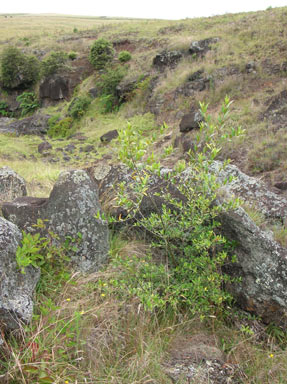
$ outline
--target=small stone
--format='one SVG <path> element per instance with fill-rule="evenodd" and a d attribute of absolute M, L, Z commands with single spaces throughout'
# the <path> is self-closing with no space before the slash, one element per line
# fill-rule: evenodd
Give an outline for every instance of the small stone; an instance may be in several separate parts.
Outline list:
<path fill-rule="evenodd" d="M 114 130 L 109 131 L 100 137 L 101 142 L 104 143 L 108 143 L 114 139 L 118 137 L 118 132 L 116 129 Z"/>
<path fill-rule="evenodd" d="M 49 142 L 45 141 L 41 143 L 38 146 L 38 151 L 41 155 L 42 154 L 45 152 L 50 150 L 51 148 L 52 150 L 52 146 Z"/>

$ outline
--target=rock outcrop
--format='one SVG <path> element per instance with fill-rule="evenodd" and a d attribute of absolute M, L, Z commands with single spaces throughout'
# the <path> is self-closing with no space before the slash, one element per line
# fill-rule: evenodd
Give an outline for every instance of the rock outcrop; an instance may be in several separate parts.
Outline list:
<path fill-rule="evenodd" d="M 219 40 L 219 38 L 209 38 L 201 40 L 192 42 L 189 49 L 189 53 L 193 55 L 194 54 L 201 56 L 205 55 L 207 51 L 211 49 L 211 45 L 217 43 Z"/>
<path fill-rule="evenodd" d="M 199 110 L 196 110 L 184 115 L 181 120 L 179 128 L 180 128 L 180 132 L 188 132 L 194 129 L 198 129 L 200 126 L 200 124 L 203 120 L 203 118 Z"/>
<path fill-rule="evenodd" d="M 226 266 L 226 270 L 231 276 L 242 278 L 239 283 L 230 284 L 228 288 L 233 294 L 242 308 L 261 317 L 264 322 L 268 323 L 272 322 L 278 325 L 286 327 L 287 323 L 287 250 L 279 245 L 273 238 L 271 233 L 260 230 L 241 207 L 233 211 L 223 212 L 220 217 L 221 227 L 221 231 L 226 238 L 235 242 L 236 246 L 234 252 L 237 257 L 237 262 Z"/>
<path fill-rule="evenodd" d="M 23 178 L 10 168 L 8 167 L 0 168 L 0 203 L 4 201 L 11 201 L 18 197 L 27 196 L 27 191 L 26 184 Z"/>
<path fill-rule="evenodd" d="M 200 92 L 204 90 L 209 87 L 209 85 L 212 80 L 211 76 L 209 76 L 205 75 L 203 70 L 200 70 L 195 72 L 187 78 L 187 81 L 182 85 L 176 89 L 176 95 L 182 95 L 188 97 L 193 96 L 196 92 Z"/>
<path fill-rule="evenodd" d="M 4 133 L 11 134 L 18 136 L 23 135 L 40 135 L 46 134 L 49 128 L 48 123 L 50 116 L 37 113 L 32 116 L 30 116 L 20 120 L 16 120 L 8 118 L 0 118 L 0 133 Z"/>
<path fill-rule="evenodd" d="M 100 139 L 102 143 L 108 143 L 114 139 L 118 137 L 118 132 L 116 129 L 114 130 L 109 131 L 101 136 Z"/>
<path fill-rule="evenodd" d="M 6 330 L 14 330 L 19 328 L 22 324 L 27 323 L 31 320 L 33 311 L 33 303 L 32 298 L 35 288 L 40 276 L 40 271 L 31 266 L 25 267 L 25 274 L 21 273 L 16 262 L 16 251 L 21 242 L 22 235 L 18 228 L 12 223 L 0 217 L 0 277 L 0 319 L 1 325 Z"/>
<path fill-rule="evenodd" d="M 210 168 L 211 171 L 217 174 L 219 183 L 223 184 L 225 180 L 229 180 L 230 176 L 233 178 L 231 182 L 227 183 L 224 188 L 229 194 L 234 195 L 250 206 L 261 212 L 267 219 L 278 219 L 283 222 L 287 217 L 287 200 L 267 188 L 266 185 L 257 179 L 249 176 L 239 170 L 235 165 L 229 164 L 222 170 L 222 163 L 218 161 L 215 161 Z"/>
<path fill-rule="evenodd" d="M 183 55 L 180 51 L 169 51 L 165 50 L 156 55 L 153 60 L 153 66 L 162 71 L 167 68 L 175 68 L 181 59 L 182 59 Z"/>
<path fill-rule="evenodd" d="M 32 224 L 36 224 L 38 219 L 46 220 L 46 229 L 41 231 L 44 236 L 50 230 L 58 236 L 60 241 L 64 241 L 69 236 L 73 239 L 79 240 L 76 245 L 77 249 L 71 256 L 71 260 L 76 267 L 84 272 L 94 272 L 107 260 L 108 252 L 108 230 L 107 223 L 96 216 L 101 209 L 98 200 L 98 193 L 96 184 L 92 182 L 86 171 L 80 170 L 61 173 L 48 199 L 42 199 L 29 197 L 16 199 L 14 202 L 4 204 L 2 208 L 4 217 L 14 223 L 22 230 L 35 233 L 36 229 Z"/>
<path fill-rule="evenodd" d="M 54 101 L 58 101 L 60 100 L 67 99 L 69 95 L 69 80 L 66 78 L 57 74 L 48 77 L 44 79 L 40 85 L 39 94 L 40 98 L 43 99 L 47 98 Z"/>
<path fill-rule="evenodd" d="M 52 145 L 48 142 L 46 141 L 44 141 L 38 145 L 38 152 L 41 154 L 43 154 L 47 152 L 52 149 Z"/>

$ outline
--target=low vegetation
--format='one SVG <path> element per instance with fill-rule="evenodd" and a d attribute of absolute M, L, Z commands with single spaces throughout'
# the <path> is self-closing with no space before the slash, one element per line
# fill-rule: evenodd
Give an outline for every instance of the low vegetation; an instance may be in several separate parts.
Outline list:
<path fill-rule="evenodd" d="M 1 48 L 1 78 L 0 117 L 29 116 L 42 106 L 40 112 L 50 116 L 47 137 L 53 148 L 42 156 L 37 149 L 43 138 L 35 136 L 0 135 L 0 160 L 2 165 L 8 165 L 26 179 L 29 195 L 47 197 L 61 170 L 88 167 L 104 157 L 114 163 L 120 159 L 131 170 L 134 182 L 119 185 L 117 199 L 112 201 L 116 208 L 121 208 L 127 214 L 116 218 L 109 214 L 110 206 L 104 206 L 111 228 L 109 265 L 91 276 L 82 276 L 69 266 L 69 258 L 78 240 L 70 239 L 58 249 L 53 244 L 53 233 L 47 238 L 24 235 L 23 247 L 18 250 L 19 267 L 24 272 L 28 264 L 40 265 L 42 274 L 36 293 L 33 321 L 17 332 L 6 335 L 0 361 L 0 383 L 67 383 L 132 384 L 173 383 L 166 369 L 174 346 L 182 340 L 203 335 L 224 353 L 228 365 L 235 369 L 230 382 L 249 384 L 286 383 L 287 343 L 286 331 L 272 324 L 265 326 L 260 319 L 239 310 L 225 285 L 232 282 L 221 267 L 234 261 L 232 245 L 219 234 L 217 216 L 223 208 L 212 204 L 218 186 L 216 181 L 208 172 L 208 165 L 217 157 L 223 160 L 230 158 L 250 173 L 259 174 L 270 183 L 285 177 L 286 167 L 284 121 L 277 122 L 278 111 L 266 113 L 273 97 L 282 92 L 286 74 L 285 62 L 284 25 L 287 9 L 279 8 L 263 12 L 176 21 L 152 20 L 127 20 L 47 16 L 45 25 L 41 16 L 17 15 L 0 23 L 1 43 L 7 40 L 12 46 Z M 72 82 L 79 75 L 78 85 L 71 90 L 69 98 L 46 104 L 38 99 L 39 78 L 68 72 Z M 193 144 L 194 151 L 182 154 L 178 127 L 181 117 L 194 108 L 200 108 L 205 119 L 200 128 L 185 135 Z M 158 70 L 152 64 L 154 56 L 163 50 L 180 50 L 185 53 L 176 68 L 168 67 Z M 162 167 L 173 168 L 164 181 L 171 188 L 177 186 L 187 204 L 164 188 L 151 195 L 148 187 L 153 178 L 160 179 Z M 220 40 L 204 55 L 188 55 L 190 42 L 216 36 Z M 140 211 L 143 198 L 159 201 L 161 209 L 144 218 Z M 272 229 L 276 240 L 286 247 L 286 223 L 275 223 Z M 265 218 L 252 207 L 244 207 L 256 224 L 265 229 Z M 118 129 L 119 137 L 107 145 L 100 142 L 101 134 Z M 194 87 L 193 75 L 199 71 L 204 82 Z M 130 85 L 123 100 L 118 87 L 124 83 Z M 16 89 L 19 106 L 14 106 L 10 99 Z M 183 178 L 187 171 L 191 173 L 195 186 Z M 222 108 L 220 104 L 227 93 L 235 101 L 232 107 L 228 96 Z M 115 221 L 127 230 L 114 233 Z M 145 239 L 138 235 L 139 229 L 146 234 Z M 235 201 L 224 208 L 234 207 L 239 202 Z M 248 72 L 250 62 L 257 64 Z M 136 224 L 132 227 L 127 226 L 130 221 Z"/>
<path fill-rule="evenodd" d="M 19 88 L 23 88 L 25 89 L 36 83 L 39 78 L 40 68 L 40 64 L 36 57 L 22 53 L 18 48 L 11 46 L 7 46 L 2 53 L 1 58 L 1 81 L 4 87 L 10 89 Z"/>
<path fill-rule="evenodd" d="M 96 40 L 93 44 L 90 50 L 89 59 L 94 68 L 98 70 L 104 69 L 106 65 L 112 61 L 114 55 L 114 51 L 111 42 L 101 38 L 101 39 Z"/>

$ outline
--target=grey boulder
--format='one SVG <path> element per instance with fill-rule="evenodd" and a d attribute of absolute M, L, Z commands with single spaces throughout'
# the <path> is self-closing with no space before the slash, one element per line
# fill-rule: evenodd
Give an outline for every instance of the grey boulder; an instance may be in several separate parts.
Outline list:
<path fill-rule="evenodd" d="M 237 283 L 229 284 L 228 288 L 233 294 L 240 306 L 244 309 L 261 317 L 264 322 L 268 323 L 272 322 L 280 326 L 286 327 L 287 323 L 287 250 L 279 245 L 273 238 L 271 233 L 260 230 L 241 207 L 233 211 L 223 212 L 220 217 L 221 227 L 221 231 L 226 238 L 235 242 L 236 246 L 234 252 L 237 257 L 237 262 L 226 265 L 226 270 L 232 277 L 240 277 L 241 281 Z"/>
<path fill-rule="evenodd" d="M 35 288 L 40 276 L 40 270 L 30 266 L 25 269 L 25 274 L 22 274 L 19 269 L 16 262 L 16 251 L 21 242 L 22 235 L 18 228 L 12 223 L 0 217 L 0 277 L 0 320 L 5 330 L 14 330 L 19 328 L 22 324 L 27 323 L 31 320 L 33 311 L 33 303 L 32 299 Z"/>
<path fill-rule="evenodd" d="M 49 128 L 48 123 L 50 116 L 37 113 L 32 116 L 27 117 L 20 120 L 16 120 L 7 118 L 3 122 L 3 117 L 0 121 L 0 133 L 4 133 L 13 134 L 17 136 L 24 135 L 40 135 L 46 134 Z"/>
<path fill-rule="evenodd" d="M 66 78 L 57 74 L 55 74 L 44 79 L 40 85 L 39 94 L 40 98 L 43 99 L 47 98 L 56 101 L 66 99 L 68 98 L 70 89 L 69 88 L 69 80 Z"/>
<path fill-rule="evenodd" d="M 0 203 L 4 201 L 11 201 L 18 197 L 26 196 L 27 192 L 25 180 L 14 171 L 10 168 L 5 166 L 5 167 L 0 168 Z"/>
<path fill-rule="evenodd" d="M 107 261 L 109 247 L 108 242 L 108 227 L 106 222 L 100 218 L 95 217 L 101 210 L 98 198 L 98 192 L 96 184 L 92 181 L 86 172 L 82 170 L 75 170 L 61 173 L 48 199 L 42 199 L 29 197 L 16 199 L 14 202 L 4 204 L 2 208 L 4 217 L 16 224 L 21 229 L 30 232 L 36 231 L 32 224 L 36 224 L 38 219 L 46 220 L 46 229 L 41 232 L 45 236 L 50 230 L 58 236 L 60 241 L 64 241 L 68 237 L 79 240 L 76 245 L 77 249 L 72 252 L 71 260 L 75 267 L 81 271 L 90 273 L 98 270 L 101 265 Z"/>
<path fill-rule="evenodd" d="M 188 132 L 194 129 L 196 129 L 200 128 L 200 124 L 203 120 L 202 116 L 199 110 L 195 110 L 190 113 L 184 115 L 181 120 L 180 125 L 180 132 Z"/>

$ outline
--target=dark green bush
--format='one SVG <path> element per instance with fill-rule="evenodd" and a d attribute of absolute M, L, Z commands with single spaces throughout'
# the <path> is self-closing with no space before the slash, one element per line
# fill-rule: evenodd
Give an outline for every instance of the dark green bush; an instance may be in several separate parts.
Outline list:
<path fill-rule="evenodd" d="M 75 98 L 74 98 L 70 104 L 68 111 L 69 116 L 70 116 L 74 119 L 80 119 L 84 114 L 87 110 L 89 106 L 91 103 L 91 98 L 90 98 L 87 96 L 80 96 Z"/>
<path fill-rule="evenodd" d="M 112 45 L 109 41 L 106 40 L 101 38 L 101 39 L 96 40 L 93 44 L 90 50 L 89 59 L 94 68 L 98 70 L 105 68 L 106 64 L 110 62 L 111 62 L 114 56 L 114 51 Z"/>
<path fill-rule="evenodd" d="M 117 91 L 117 87 L 121 81 L 125 76 L 127 72 L 127 69 L 121 66 L 114 68 L 109 68 L 101 77 L 98 85 L 101 98 L 101 102 L 104 112 L 107 113 L 112 111 L 120 105 L 121 101 L 119 98 Z"/>
<path fill-rule="evenodd" d="M 34 84 L 39 78 L 40 70 L 40 62 L 36 57 L 27 55 L 21 52 L 17 47 L 10 46 L 5 48 L 2 54 L 1 59 L 1 80 L 4 87 L 9 89 L 22 88 L 27 88 Z"/>
<path fill-rule="evenodd" d="M 51 52 L 49 56 L 42 61 L 41 66 L 41 70 L 42 74 L 44 77 L 52 75 L 59 72 L 63 69 L 67 68 L 66 63 L 68 59 L 68 55 L 64 52 L 60 51 L 61 52 Z"/>
<path fill-rule="evenodd" d="M 25 92 L 23 93 L 17 97 L 17 100 L 20 104 L 21 112 L 21 117 L 34 113 L 36 109 L 40 106 L 37 98 L 34 92 Z"/>
<path fill-rule="evenodd" d="M 118 58 L 120 62 L 121 61 L 123 63 L 125 63 L 129 61 L 129 59 L 130 61 L 132 57 L 130 53 L 131 52 L 125 51 L 121 51 L 119 54 Z"/>
<path fill-rule="evenodd" d="M 48 125 L 49 124 L 48 136 L 52 138 L 57 138 L 61 137 L 63 138 L 67 137 L 72 133 L 71 131 L 73 120 L 70 116 L 61 120 L 58 120 L 58 116 L 54 116 L 49 119 Z"/>
<path fill-rule="evenodd" d="M 5 101 L 0 101 L 0 117 L 7 117 L 9 116 L 8 105 Z"/>

